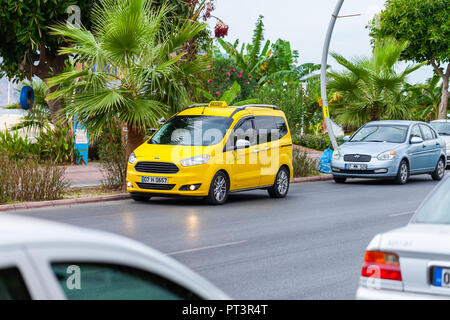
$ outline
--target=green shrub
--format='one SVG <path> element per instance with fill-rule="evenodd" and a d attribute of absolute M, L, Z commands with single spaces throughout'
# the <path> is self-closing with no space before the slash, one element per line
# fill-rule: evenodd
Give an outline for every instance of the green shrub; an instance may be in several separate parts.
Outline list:
<path fill-rule="evenodd" d="M 315 176 L 320 174 L 318 170 L 318 160 L 310 158 L 307 152 L 303 150 L 293 149 L 293 161 L 294 173 L 294 177 L 304 177 Z"/>
<path fill-rule="evenodd" d="M 41 130 L 39 134 L 36 137 L 37 142 L 36 143 L 39 154 L 39 158 L 43 161 L 53 161 L 60 164 L 72 164 L 76 163 L 80 156 L 79 151 L 75 149 L 75 144 L 74 137 L 67 126 L 57 123 L 53 129 L 47 124 L 45 128 L 47 130 Z"/>
<path fill-rule="evenodd" d="M 53 129 L 47 123 L 45 126 L 45 130 L 41 130 L 35 138 L 37 142 L 33 142 L 26 137 L 20 137 L 17 131 L 10 131 L 0 132 L 0 150 L 1 154 L 7 154 L 10 159 L 17 160 L 24 159 L 28 156 L 36 156 L 41 163 L 49 161 L 60 164 L 66 164 L 75 163 L 80 156 L 79 152 L 75 148 L 74 139 L 68 128 L 58 123 Z"/>
<path fill-rule="evenodd" d="M 309 148 L 316 150 L 323 151 L 326 149 L 331 147 L 331 142 L 329 138 L 328 134 L 321 134 L 317 135 L 313 134 L 300 134 L 292 137 L 294 144 L 300 145 Z"/>
<path fill-rule="evenodd" d="M 65 168 L 57 165 L 53 162 L 47 161 L 43 163 L 39 162 L 37 156 L 26 155 L 24 158 L 17 160 L 11 159 L 7 154 L 0 154 L 0 204 L 11 202 L 56 200 L 62 198 L 70 184 L 64 179 Z"/>
<path fill-rule="evenodd" d="M 30 155 L 37 155 L 38 151 L 37 145 L 34 144 L 26 137 L 23 138 L 19 136 L 18 132 L 11 132 L 8 130 L 4 132 L 0 132 L 0 155 L 7 155 L 11 159 L 17 160 L 22 159 Z"/>
<path fill-rule="evenodd" d="M 107 188 L 116 190 L 125 188 L 127 162 L 125 158 L 125 147 L 122 138 L 121 126 L 117 125 L 110 128 L 106 128 L 99 139 L 98 147 L 99 145 L 98 153 L 101 164 L 100 169 L 104 178 L 102 182 L 103 186 Z"/>

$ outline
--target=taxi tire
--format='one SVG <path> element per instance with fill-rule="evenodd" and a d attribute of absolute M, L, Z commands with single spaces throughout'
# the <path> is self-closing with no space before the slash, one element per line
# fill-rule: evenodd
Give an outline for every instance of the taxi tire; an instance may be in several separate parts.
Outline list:
<path fill-rule="evenodd" d="M 216 173 L 211 182 L 209 192 L 207 197 L 205 198 L 208 204 L 213 205 L 220 205 L 224 204 L 227 200 L 230 185 L 228 177 L 223 171 L 220 171 Z M 225 181 L 225 188 L 226 188 L 224 197 L 223 198 L 218 200 L 215 195 L 215 191 L 216 183 L 220 183 L 221 181 Z"/>
<path fill-rule="evenodd" d="M 140 195 L 130 194 L 131 198 L 135 201 L 140 202 L 145 202 L 150 200 L 151 196 L 149 195 Z"/>
<path fill-rule="evenodd" d="M 274 185 L 271 187 L 267 189 L 270 197 L 273 198 L 285 198 L 287 195 L 289 190 L 290 180 L 290 175 L 288 169 L 284 167 L 281 167 L 276 176 Z M 285 191 L 284 192 L 280 192 L 279 183 L 280 177 L 284 172 L 284 177 L 287 177 L 287 186 Z"/>

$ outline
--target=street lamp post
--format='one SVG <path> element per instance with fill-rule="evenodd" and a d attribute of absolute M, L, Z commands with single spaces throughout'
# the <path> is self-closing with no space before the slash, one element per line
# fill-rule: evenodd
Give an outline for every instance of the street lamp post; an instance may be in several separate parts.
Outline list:
<path fill-rule="evenodd" d="M 344 0 L 338 0 L 337 4 L 332 15 L 325 40 L 322 57 L 321 70 L 321 95 L 322 99 L 323 113 L 325 121 L 326 128 L 332 144 L 334 150 L 338 150 L 337 142 L 334 134 L 330 117 L 329 112 L 327 97 L 327 77 L 326 79 L 327 71 L 327 64 L 329 49 L 330 42 L 336 20 L 338 16 L 340 10 L 343 4 Z"/>

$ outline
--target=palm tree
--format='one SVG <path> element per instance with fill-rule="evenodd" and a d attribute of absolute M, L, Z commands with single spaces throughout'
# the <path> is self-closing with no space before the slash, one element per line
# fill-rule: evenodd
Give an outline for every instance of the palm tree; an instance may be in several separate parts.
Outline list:
<path fill-rule="evenodd" d="M 407 45 L 392 39 L 386 39 L 381 42 L 376 43 L 371 57 L 356 58 L 351 61 L 336 53 L 332 53 L 333 58 L 347 70 L 340 72 L 328 72 L 331 79 L 329 86 L 333 93 L 331 106 L 335 107 L 338 122 L 344 125 L 356 128 L 369 121 L 384 119 L 407 119 L 413 116 L 414 101 L 408 97 L 406 93 L 411 88 L 406 86 L 406 79 L 409 74 L 420 68 L 423 64 L 408 66 L 401 72 L 396 71 L 400 55 Z"/>
<path fill-rule="evenodd" d="M 196 82 L 195 74 L 206 69 L 207 61 L 202 57 L 192 60 L 185 59 L 183 45 L 204 29 L 206 25 L 188 19 L 175 28 L 166 20 L 171 7 L 163 5 L 157 9 L 151 7 L 151 0 L 100 0 L 92 12 L 93 29 L 89 31 L 82 27 L 78 29 L 62 24 L 53 27 L 53 33 L 63 37 L 72 46 L 60 48 L 60 54 L 69 54 L 81 68 L 64 73 L 50 80 L 49 85 L 62 85 L 58 91 L 51 95 L 51 99 L 74 96 L 67 103 L 65 110 L 69 117 L 74 117 L 83 122 L 90 134 L 95 137 L 99 136 L 105 127 L 114 125 L 116 121 L 126 124 L 127 129 L 126 158 L 144 141 L 146 128 L 157 125 L 157 119 L 177 110 L 190 101 L 188 91 Z"/>
<path fill-rule="evenodd" d="M 410 89 L 410 97 L 417 103 L 418 107 L 416 114 L 416 118 L 419 120 L 428 121 L 433 120 L 438 118 L 439 114 L 439 106 L 441 101 L 442 89 L 442 83 L 440 83 L 441 77 L 435 72 L 432 77 L 426 80 L 425 84 L 416 85 Z"/>

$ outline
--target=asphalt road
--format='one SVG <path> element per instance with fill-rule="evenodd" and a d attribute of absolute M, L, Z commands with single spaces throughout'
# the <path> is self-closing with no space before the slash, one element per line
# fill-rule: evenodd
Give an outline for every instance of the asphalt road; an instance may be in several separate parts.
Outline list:
<path fill-rule="evenodd" d="M 330 181 L 292 185 L 287 199 L 271 200 L 263 190 L 232 195 L 227 204 L 219 207 L 211 207 L 198 200 L 153 198 L 149 203 L 137 203 L 131 200 L 104 203 L 22 211 L 15 214 L 27 215 L 59 221 L 75 225 L 109 231 L 133 238 L 170 255 L 208 279 L 232 297 L 239 299 L 353 299 L 357 288 L 365 247 L 375 234 L 406 225 L 415 209 L 436 184 L 428 175 L 413 177 L 407 185 L 399 186 L 383 181 L 353 180 L 341 186 Z"/>

